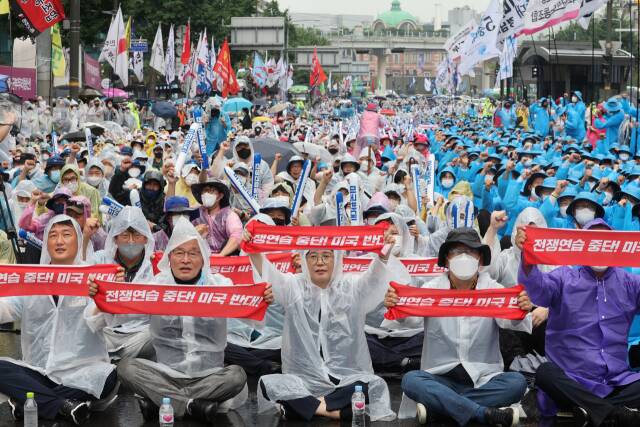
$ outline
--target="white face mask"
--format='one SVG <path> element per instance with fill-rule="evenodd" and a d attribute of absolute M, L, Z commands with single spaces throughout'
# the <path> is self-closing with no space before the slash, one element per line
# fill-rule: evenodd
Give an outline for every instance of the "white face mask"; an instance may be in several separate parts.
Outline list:
<path fill-rule="evenodd" d="M 619 156 L 620 160 L 623 161 L 627 161 L 629 158 L 629 154 L 627 153 L 620 153 Z"/>
<path fill-rule="evenodd" d="M 609 267 L 607 266 L 591 266 L 591 269 L 594 271 L 599 273 L 602 272 L 606 271 Z"/>
<path fill-rule="evenodd" d="M 403 243 L 403 241 L 402 236 L 396 234 L 395 238 L 395 242 L 392 248 L 391 253 L 395 256 L 400 256 L 402 251 Z"/>
<path fill-rule="evenodd" d="M 201 197 L 203 206 L 209 208 L 214 206 L 217 200 L 217 196 L 215 194 L 209 193 L 203 193 Z"/>
<path fill-rule="evenodd" d="M 445 178 L 441 180 L 442 187 L 446 189 L 447 189 L 451 188 L 454 184 L 454 180 L 449 178 Z"/>
<path fill-rule="evenodd" d="M 393 212 L 395 211 L 399 204 L 399 202 L 395 200 L 389 200 L 390 204 L 390 211 Z"/>
<path fill-rule="evenodd" d="M 532 161 L 532 159 L 530 158 L 526 158 L 522 160 L 522 164 L 527 167 L 531 165 Z"/>
<path fill-rule="evenodd" d="M 603 204 L 609 204 L 611 202 L 613 195 L 613 194 L 609 192 L 605 192 L 605 197 L 603 201 Z"/>
<path fill-rule="evenodd" d="M 190 174 L 185 177 L 185 183 L 189 186 L 191 186 L 197 183 L 199 179 L 197 174 Z"/>
<path fill-rule="evenodd" d="M 578 101 L 578 100 L 577 96 L 572 96 L 571 100 L 573 103 L 577 103 Z"/>
<path fill-rule="evenodd" d="M 76 182 L 72 182 L 67 184 L 65 184 L 65 186 L 71 193 L 75 193 L 78 189 L 79 185 L 77 181 Z"/>
<path fill-rule="evenodd" d="M 591 208 L 581 208 L 575 210 L 574 217 L 577 223 L 582 226 L 595 219 L 595 211 Z"/>
<path fill-rule="evenodd" d="M 567 217 L 567 211 L 568 205 L 565 205 L 560 207 L 560 214 L 563 218 Z"/>
<path fill-rule="evenodd" d="M 274 198 L 287 204 L 288 205 L 290 204 L 290 200 L 288 196 L 278 196 Z"/>
<path fill-rule="evenodd" d="M 29 202 L 17 202 L 17 206 L 21 209 L 25 209 L 29 204 Z"/>
<path fill-rule="evenodd" d="M 187 215 L 180 214 L 178 215 L 173 215 L 172 218 L 172 222 L 174 225 L 178 222 L 180 218 L 182 218 L 188 221 L 189 221 L 189 216 Z"/>
<path fill-rule="evenodd" d="M 90 185 L 94 187 L 95 187 L 99 186 L 103 179 L 103 177 L 93 176 L 89 176 L 86 178 L 86 182 Z"/>
<path fill-rule="evenodd" d="M 479 260 L 467 254 L 461 254 L 456 256 L 449 261 L 449 269 L 455 277 L 461 280 L 466 280 L 470 279 L 478 272 L 479 264 Z"/>
<path fill-rule="evenodd" d="M 142 171 L 138 168 L 130 168 L 128 171 L 128 173 L 131 178 L 136 178 L 140 176 L 141 172 Z"/>

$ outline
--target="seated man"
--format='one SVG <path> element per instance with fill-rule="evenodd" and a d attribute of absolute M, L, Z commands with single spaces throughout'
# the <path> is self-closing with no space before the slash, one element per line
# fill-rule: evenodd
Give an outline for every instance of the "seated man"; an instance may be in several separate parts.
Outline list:
<path fill-rule="evenodd" d="M 518 413 L 511 408 L 498 409 L 521 401 L 527 387 L 523 374 L 505 371 L 499 345 L 499 327 L 531 332 L 531 321 L 529 316 L 521 321 L 514 321 L 481 317 L 424 317 L 425 338 L 420 370 L 407 373 L 402 380 L 402 391 L 410 398 L 418 403 L 417 419 L 420 424 L 426 424 L 429 413 L 450 417 L 459 425 L 465 425 L 473 420 L 488 425 L 507 427 L 518 424 Z M 438 265 L 450 270 L 423 286 L 425 288 L 455 290 L 492 289 L 503 287 L 484 272 L 479 272 L 479 266 L 490 266 L 491 252 L 488 245 L 482 244 L 478 233 L 472 228 L 463 227 L 450 231 L 438 254 Z M 398 303 L 398 296 L 394 289 L 390 288 L 385 299 L 385 306 L 392 307 Z M 519 296 L 519 307 L 530 312 L 532 306 L 524 290 Z M 403 417 L 403 404 L 400 412 Z"/>
<path fill-rule="evenodd" d="M 90 329 L 82 314 L 94 302 L 84 297 L 49 296 L 0 297 L 0 323 L 21 321 L 21 345 L 24 359 L 20 361 L 6 359 L 0 360 L 0 393 L 7 395 L 14 419 L 21 419 L 27 392 L 34 392 L 40 418 L 53 420 L 59 415 L 79 426 L 90 417 L 89 402 L 108 396 L 117 384 L 117 377 L 114 366 L 109 364 L 109 359 L 102 337 Z M 45 230 L 41 264 L 63 265 L 81 265 L 83 236 L 78 223 L 69 216 L 59 215 L 53 218 Z"/>
<path fill-rule="evenodd" d="M 171 398 L 176 417 L 181 418 L 186 414 L 206 422 L 212 422 L 219 404 L 233 398 L 246 387 L 246 375 L 241 367 L 233 365 L 224 367 L 223 363 L 227 332 L 226 318 L 202 318 L 171 316 L 151 316 L 150 325 L 151 340 L 156 353 L 157 362 L 137 358 L 122 360 L 118 367 L 118 374 L 123 384 L 140 396 L 139 404 L 145 420 L 157 419 L 163 397 Z M 158 265 L 160 272 L 152 282 L 158 284 L 228 286 L 232 285 L 231 281 L 218 274 L 209 274 L 209 264 L 210 252 L 207 245 L 190 222 L 181 217 L 176 223 L 164 254 Z M 264 296 L 268 303 L 271 299 L 271 290 L 267 289 Z M 98 286 L 91 284 L 90 294 L 95 295 Z"/>
<path fill-rule="evenodd" d="M 119 214 L 112 219 L 105 245 L 105 249 L 96 253 L 94 259 L 97 264 L 118 264 L 124 269 L 125 281 L 135 283 L 150 283 L 153 279 L 153 270 L 151 262 L 155 243 L 145 216 L 140 208 L 129 206 L 125 206 Z M 106 314 L 88 318 L 89 325 L 96 330 L 101 329 L 111 358 L 115 360 L 138 357 L 152 360 L 154 353 L 149 331 L 149 316 L 144 314 L 132 315 L 114 315 Z"/>
<path fill-rule="evenodd" d="M 548 273 L 541 272 L 537 266 L 527 264 L 523 256 L 518 279 L 526 288 L 535 304 L 549 308 L 546 336 L 546 355 L 548 362 L 541 365 L 536 372 L 536 384 L 539 388 L 538 401 L 543 416 L 554 416 L 558 409 L 572 408 L 579 421 L 576 425 L 601 425 L 605 419 L 611 418 L 620 426 L 640 425 L 640 373 L 631 371 L 627 358 L 627 338 L 631 323 L 640 306 L 640 278 L 618 267 L 560 267 Z M 612 230 L 607 223 L 599 218 L 584 224 L 584 230 Z M 516 245 L 521 249 L 527 237 L 524 227 L 519 227 L 516 238 Z"/>
<path fill-rule="evenodd" d="M 356 385 L 361 385 L 370 404 L 369 413 L 372 420 L 391 420 L 396 417 L 390 407 L 389 391 L 383 379 L 374 375 L 364 330 L 365 314 L 374 309 L 383 297 L 392 269 L 401 268 L 399 260 L 392 258 L 397 265 L 385 265 L 387 259 L 376 256 L 368 270 L 360 276 L 342 275 L 342 251 L 313 250 L 302 252 L 302 274 L 281 273 L 263 254 L 250 254 L 255 280 L 273 284 L 275 302 L 284 307 L 284 322 L 282 340 L 282 374 L 265 375 L 260 379 L 258 395 L 259 412 L 263 412 L 279 404 L 283 418 L 311 420 L 315 415 L 336 419 L 351 419 L 351 397 Z M 393 244 L 393 238 L 387 233 L 387 245 Z M 243 239 L 250 241 L 252 236 L 246 231 Z"/>

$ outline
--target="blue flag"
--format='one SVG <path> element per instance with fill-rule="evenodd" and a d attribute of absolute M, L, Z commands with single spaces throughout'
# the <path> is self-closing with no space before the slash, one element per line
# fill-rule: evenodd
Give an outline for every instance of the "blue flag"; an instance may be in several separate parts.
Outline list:
<path fill-rule="evenodd" d="M 262 58 L 258 52 L 255 52 L 254 57 L 252 73 L 252 77 L 257 86 L 263 89 L 266 85 L 268 76 L 266 67 L 264 62 Z"/>

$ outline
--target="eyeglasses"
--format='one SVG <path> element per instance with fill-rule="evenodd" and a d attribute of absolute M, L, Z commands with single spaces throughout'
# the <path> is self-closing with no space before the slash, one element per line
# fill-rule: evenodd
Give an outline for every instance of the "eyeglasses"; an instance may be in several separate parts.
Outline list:
<path fill-rule="evenodd" d="M 321 254 L 315 253 L 311 253 L 306 256 L 307 261 L 313 265 L 318 264 L 318 260 L 319 262 L 321 259 L 323 264 L 327 264 L 329 261 L 333 260 L 333 254 L 331 253 L 325 253 Z"/>
<path fill-rule="evenodd" d="M 63 178 L 62 181 L 63 184 L 77 183 L 78 181 L 76 177 L 72 177 L 70 178 Z"/>
<path fill-rule="evenodd" d="M 170 253 L 171 255 L 172 256 L 178 259 L 184 259 L 186 255 L 188 260 L 193 260 L 199 258 L 197 257 L 201 257 L 201 253 L 198 251 L 186 251 L 178 249 L 176 249 Z"/>
<path fill-rule="evenodd" d="M 479 256 L 479 252 L 475 249 L 470 248 L 465 246 L 460 246 L 462 247 L 455 247 L 449 250 L 449 256 L 451 257 L 459 255 L 464 254 L 470 255 L 478 257 Z"/>
<path fill-rule="evenodd" d="M 127 230 L 118 235 L 118 238 L 125 239 L 129 241 L 139 241 L 143 240 L 145 236 L 137 231 L 133 230 Z"/>

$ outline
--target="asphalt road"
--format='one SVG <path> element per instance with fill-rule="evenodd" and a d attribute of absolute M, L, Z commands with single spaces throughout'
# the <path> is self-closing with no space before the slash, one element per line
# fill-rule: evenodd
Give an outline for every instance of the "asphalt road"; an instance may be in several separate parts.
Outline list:
<path fill-rule="evenodd" d="M 257 378 L 249 378 L 250 401 L 237 412 L 232 411 L 227 414 L 219 414 L 214 425 L 218 427 L 269 427 L 284 426 L 289 427 L 308 426 L 312 427 L 329 426 L 340 426 L 338 422 L 320 419 L 307 423 L 302 422 L 282 421 L 274 415 L 262 416 L 257 416 L 256 386 Z M 135 399 L 131 393 L 126 390 L 122 390 L 118 399 L 105 413 L 94 413 L 86 425 L 92 427 L 156 427 L 158 423 L 144 423 Z M 542 426 L 555 426 L 570 427 L 574 424 L 570 421 L 543 421 L 538 419 L 535 403 L 535 392 L 530 392 L 523 401 L 523 407 L 530 417 L 520 424 L 525 427 Z M 19 336 L 0 332 L 0 356 L 18 357 L 19 353 Z M 401 400 L 400 379 L 399 375 L 394 377 L 385 377 L 388 383 L 392 399 L 392 408 L 397 409 Z M 0 408 L 0 427 L 13 427 L 22 426 L 22 422 L 14 422 L 11 417 L 7 403 L 1 403 Z M 406 427 L 418 425 L 414 420 L 397 420 L 392 422 L 382 422 L 372 423 L 372 426 Z M 188 420 L 183 420 L 175 422 L 175 427 L 189 427 L 204 426 L 205 424 Z M 71 425 L 61 421 L 51 422 L 45 422 L 41 420 L 40 425 L 47 427 L 51 426 L 64 427 Z M 435 427 L 455 426 L 454 422 L 434 424 Z"/>

